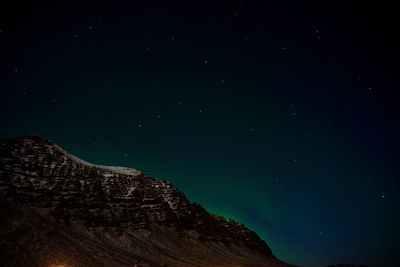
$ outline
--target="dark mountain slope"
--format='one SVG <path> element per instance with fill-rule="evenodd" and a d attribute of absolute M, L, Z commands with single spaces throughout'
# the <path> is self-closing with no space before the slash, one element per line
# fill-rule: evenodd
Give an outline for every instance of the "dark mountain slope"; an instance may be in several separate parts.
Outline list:
<path fill-rule="evenodd" d="M 268 245 L 253 232 L 239 223 L 210 214 L 199 205 L 191 203 L 171 183 L 154 179 L 134 169 L 94 165 L 81 160 L 70 154 L 51 142 L 32 135 L 0 142 L 0 185 L 2 222 L 0 232 L 0 266 L 7 266 L 72 266 L 172 266 L 287 266 L 274 257 Z"/>

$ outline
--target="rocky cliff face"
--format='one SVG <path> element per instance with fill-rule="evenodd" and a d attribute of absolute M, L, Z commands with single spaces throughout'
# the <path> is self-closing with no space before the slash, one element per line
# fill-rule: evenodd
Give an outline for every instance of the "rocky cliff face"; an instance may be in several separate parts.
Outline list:
<path fill-rule="evenodd" d="M 94 165 L 77 158 L 53 143 L 35 136 L 26 136 L 0 142 L 0 189 L 2 208 L 7 219 L 0 226 L 0 266 L 50 266 L 55 263 L 64 266 L 284 266 L 273 255 L 267 244 L 242 224 L 210 214 L 198 204 L 189 203 L 185 196 L 170 183 L 152 178 L 135 169 Z"/>

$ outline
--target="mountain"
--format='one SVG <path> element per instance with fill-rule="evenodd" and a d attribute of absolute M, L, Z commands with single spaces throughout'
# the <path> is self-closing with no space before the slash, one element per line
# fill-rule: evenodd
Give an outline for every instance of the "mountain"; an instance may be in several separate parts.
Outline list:
<path fill-rule="evenodd" d="M 275 258 L 269 246 L 254 232 L 246 228 L 243 224 L 208 213 L 202 206 L 188 201 L 185 196 L 168 181 L 155 179 L 135 169 L 97 165 L 86 162 L 74 156 L 52 142 L 33 135 L 28 135 L 18 138 L 0 141 L 0 203 L 2 218 L 0 225 L 0 266 L 94 266 L 116 267 L 121 266 L 177 266 L 181 267 L 198 266 L 230 266 L 234 267 L 289 266 Z"/>

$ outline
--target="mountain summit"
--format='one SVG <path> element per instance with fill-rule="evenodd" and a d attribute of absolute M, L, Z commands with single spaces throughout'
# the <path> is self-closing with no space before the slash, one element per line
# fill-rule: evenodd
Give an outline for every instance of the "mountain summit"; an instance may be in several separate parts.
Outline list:
<path fill-rule="evenodd" d="M 289 266 L 274 257 L 268 245 L 255 233 L 240 223 L 210 214 L 202 206 L 189 202 L 184 195 L 169 182 L 152 178 L 140 171 L 130 168 L 95 165 L 79 159 L 52 142 L 33 135 L 28 135 L 18 138 L 0 141 L 0 205 L 3 218 L 0 223 L 0 266 L 97 266 L 111 267 L 124 266 L 234 266 L 238 267 L 277 266 Z"/>

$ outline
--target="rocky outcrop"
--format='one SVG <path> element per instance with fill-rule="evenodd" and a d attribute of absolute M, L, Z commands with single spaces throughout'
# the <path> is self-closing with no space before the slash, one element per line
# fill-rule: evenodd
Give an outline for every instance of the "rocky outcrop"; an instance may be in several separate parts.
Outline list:
<path fill-rule="evenodd" d="M 37 252 L 32 254 L 21 266 L 34 266 L 33 261 L 39 266 L 45 266 L 46 256 L 42 248 L 51 251 L 46 244 L 35 248 L 35 243 L 51 243 L 53 248 L 59 248 L 64 255 L 59 257 L 71 260 L 68 266 L 131 266 L 135 263 L 139 266 L 280 266 L 284 265 L 274 257 L 268 245 L 253 232 L 240 223 L 212 215 L 199 205 L 189 202 L 184 195 L 169 182 L 155 179 L 135 169 L 95 165 L 81 160 L 49 141 L 31 135 L 0 142 L 0 193 L 5 202 L 4 207 L 17 206 L 21 211 L 20 225 L 11 219 L 9 225 L 4 226 L 1 238 L 1 258 L 7 260 L 7 266 L 12 266 L 13 258 L 20 253 L 14 246 L 33 246 Z M 80 249 L 71 251 L 73 244 L 78 244 Z M 19 231 L 29 233 L 24 236 L 19 236 Z M 53 229 L 54 240 L 48 229 Z M 93 257 L 100 251 L 101 256 Z M 39 225 L 49 225 L 44 228 Z"/>

